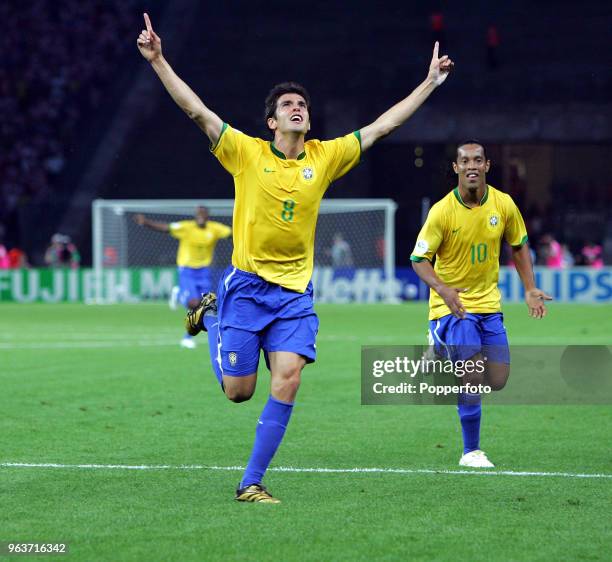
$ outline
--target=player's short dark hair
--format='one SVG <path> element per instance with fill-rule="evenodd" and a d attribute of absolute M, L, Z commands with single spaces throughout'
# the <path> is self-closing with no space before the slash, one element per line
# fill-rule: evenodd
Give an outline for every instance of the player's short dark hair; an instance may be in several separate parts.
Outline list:
<path fill-rule="evenodd" d="M 306 89 L 300 84 L 296 82 L 284 82 L 273 87 L 268 94 L 265 101 L 265 117 L 266 127 L 268 119 L 274 117 L 277 106 L 278 99 L 284 94 L 293 93 L 297 94 L 303 97 L 306 103 L 309 116 L 311 116 L 311 104 L 310 97 Z"/>
<path fill-rule="evenodd" d="M 475 145 L 482 147 L 485 160 L 487 159 L 486 150 L 486 149 L 483 143 L 476 139 L 467 139 L 457 145 L 457 159 L 458 157 L 458 152 L 459 148 L 463 147 L 463 146 L 472 144 Z"/>

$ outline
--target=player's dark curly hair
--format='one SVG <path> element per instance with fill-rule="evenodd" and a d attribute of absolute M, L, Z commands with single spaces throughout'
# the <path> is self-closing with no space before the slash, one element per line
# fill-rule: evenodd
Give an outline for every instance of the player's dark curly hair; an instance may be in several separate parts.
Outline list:
<path fill-rule="evenodd" d="M 463 146 L 471 144 L 480 146 L 483 150 L 483 153 L 485 160 L 487 159 L 486 150 L 485 146 L 479 140 L 475 139 L 467 139 L 457 145 L 457 158 L 458 156 L 458 150 Z"/>
<path fill-rule="evenodd" d="M 266 127 L 268 119 L 274 117 L 276 111 L 278 99 L 283 95 L 289 93 L 295 93 L 303 97 L 306 103 L 309 116 L 312 116 L 311 109 L 311 104 L 310 97 L 307 91 L 301 84 L 294 82 L 284 82 L 273 87 L 268 94 L 265 101 L 265 119 Z"/>

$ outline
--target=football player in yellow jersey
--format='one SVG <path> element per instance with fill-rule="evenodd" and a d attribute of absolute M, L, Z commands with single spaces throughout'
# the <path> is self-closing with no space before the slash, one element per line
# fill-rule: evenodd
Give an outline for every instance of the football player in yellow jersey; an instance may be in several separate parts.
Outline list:
<path fill-rule="evenodd" d="M 480 359 L 484 354 L 487 358 L 485 373 L 466 374 L 462 382 L 473 385 L 486 384 L 496 391 L 504 388 L 509 374 L 510 358 L 498 287 L 499 259 L 502 240 L 506 241 L 512 248 L 513 259 L 525 290 L 525 299 L 531 317 L 543 318 L 547 312 L 543 301 L 552 299 L 535 285 L 526 229 L 520 212 L 510 196 L 487 184 L 486 177 L 490 164 L 483 145 L 474 139 L 459 144 L 453 168 L 458 177 L 458 186 L 432 207 L 418 237 L 411 259 L 415 271 L 430 288 L 430 341 L 438 354 L 454 360 Z M 467 467 L 490 468 L 494 466 L 480 447 L 481 398 L 479 394 L 459 394 L 458 411 L 462 428 L 464 448 L 459 464 Z"/>
<path fill-rule="evenodd" d="M 235 403 L 250 399 L 255 389 L 259 356 L 262 348 L 271 374 L 271 394 L 258 422 L 252 454 L 235 496 L 237 501 L 279 503 L 262 485 L 263 477 L 282 439 L 291 415 L 303 367 L 316 359 L 315 340 L 318 329 L 318 320 L 313 307 L 311 278 L 313 263 L 315 229 L 320 201 L 331 182 L 345 174 L 359 162 L 362 153 L 405 122 L 447 77 L 453 65 L 448 56 L 439 57 L 436 43 L 426 79 L 407 97 L 389 109 L 369 125 L 343 137 L 328 141 L 304 140 L 310 128 L 311 101 L 305 89 L 297 83 L 284 83 L 273 88 L 266 100 L 266 123 L 273 137 L 271 142 L 249 136 L 231 127 L 205 105 L 202 101 L 174 72 L 162 55 L 161 40 L 153 30 L 149 17 L 145 14 L 145 28 L 136 42 L 142 55 L 148 61 L 173 99 L 210 139 L 212 153 L 235 179 L 235 204 L 233 221 L 234 243 L 232 266 L 220 281 L 217 300 L 213 294 L 205 295 L 198 307 L 188 315 L 187 324 L 190 333 L 208 330 L 209 344 L 217 359 L 213 367 L 225 395 Z"/>
<path fill-rule="evenodd" d="M 176 260 L 178 269 L 179 286 L 173 289 L 173 300 L 177 300 L 188 309 L 197 307 L 203 294 L 210 292 L 212 288 L 212 284 L 209 266 L 212 262 L 215 248 L 218 241 L 231 236 L 231 228 L 221 223 L 208 220 L 209 213 L 207 208 L 201 206 L 196 208 L 193 220 L 186 220 L 169 223 L 154 221 L 141 214 L 134 215 L 134 220 L 139 226 L 143 226 L 159 232 L 168 233 L 179 241 Z M 195 342 L 190 334 L 186 333 L 181 341 L 181 347 L 191 349 L 195 348 Z"/>

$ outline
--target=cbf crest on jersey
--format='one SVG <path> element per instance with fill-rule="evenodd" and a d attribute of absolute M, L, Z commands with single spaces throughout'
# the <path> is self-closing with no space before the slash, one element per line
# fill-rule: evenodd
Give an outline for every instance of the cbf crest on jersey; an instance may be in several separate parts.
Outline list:
<path fill-rule="evenodd" d="M 487 229 L 494 231 L 498 230 L 501 222 L 500 214 L 496 211 L 493 211 L 488 214 L 487 219 Z"/>
<path fill-rule="evenodd" d="M 302 175 L 304 180 L 309 181 L 313 179 L 314 177 L 314 171 L 312 167 L 305 167 L 303 168 L 302 169 Z"/>
<path fill-rule="evenodd" d="M 228 355 L 229 362 L 232 367 L 236 365 L 237 361 L 237 353 L 235 352 L 230 352 Z"/>

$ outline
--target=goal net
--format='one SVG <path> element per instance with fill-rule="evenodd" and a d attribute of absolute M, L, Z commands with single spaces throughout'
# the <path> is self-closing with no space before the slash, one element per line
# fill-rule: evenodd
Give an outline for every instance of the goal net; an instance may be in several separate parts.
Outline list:
<path fill-rule="evenodd" d="M 94 201 L 92 208 L 93 242 L 93 276 L 90 302 L 103 303 L 163 299 L 167 297 L 176 281 L 176 256 L 178 241 L 167 234 L 138 226 L 133 219 L 135 215 L 141 213 L 151 220 L 166 223 L 193 218 L 197 206 L 208 207 L 210 220 L 218 221 L 231 226 L 234 200 L 230 199 L 198 200 L 98 200 Z M 352 286 L 359 280 L 360 292 L 377 281 L 377 298 L 368 300 L 388 300 L 385 296 L 385 284 L 395 279 L 394 221 L 396 204 L 389 199 L 327 199 L 322 201 L 316 230 L 314 283 L 317 298 L 324 301 L 343 302 L 362 300 L 351 295 Z M 225 268 L 231 264 L 232 242 L 229 238 L 218 241 L 211 266 L 213 281 L 215 285 Z"/>

